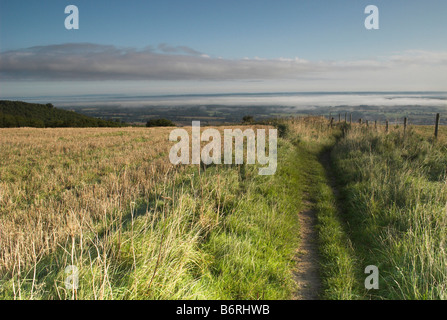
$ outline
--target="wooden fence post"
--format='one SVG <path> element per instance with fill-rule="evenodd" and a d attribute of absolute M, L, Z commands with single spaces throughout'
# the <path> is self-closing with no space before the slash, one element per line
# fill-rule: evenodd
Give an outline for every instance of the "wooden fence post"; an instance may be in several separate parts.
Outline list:
<path fill-rule="evenodd" d="M 405 117 L 404 120 L 404 138 L 406 134 L 407 121 L 407 117 Z"/>
<path fill-rule="evenodd" d="M 438 137 L 438 132 L 440 119 L 440 115 L 438 112 L 436 115 L 435 130 L 435 139 L 439 138 Z"/>
<path fill-rule="evenodd" d="M 386 133 L 388 133 L 389 129 L 389 122 L 390 121 L 386 120 Z"/>
<path fill-rule="evenodd" d="M 352 113 L 350 113 L 350 124 L 352 124 Z"/>

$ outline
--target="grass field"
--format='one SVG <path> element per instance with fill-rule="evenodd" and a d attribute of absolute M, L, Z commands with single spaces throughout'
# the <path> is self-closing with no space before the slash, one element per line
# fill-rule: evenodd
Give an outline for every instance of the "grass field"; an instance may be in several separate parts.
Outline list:
<path fill-rule="evenodd" d="M 299 176 L 286 174 L 289 159 L 287 141 L 281 140 L 280 168 L 274 178 L 259 176 L 255 166 L 211 166 L 204 171 L 196 166 L 172 166 L 167 156 L 172 143 L 168 141 L 170 129 L 125 128 L 121 129 L 22 129 L 4 129 L 1 134 L 1 222 L 0 255 L 1 267 L 0 298 L 5 299 L 259 299 L 284 299 L 291 296 L 294 286 L 292 279 L 292 260 L 298 237 L 297 211 L 300 204 L 299 197 L 290 186 L 299 186 Z M 64 271 L 72 264 L 79 273 L 79 290 L 66 290 L 65 281 L 71 274 Z"/>
<path fill-rule="evenodd" d="M 0 129 L 0 299 L 292 299 L 298 289 L 294 281 L 295 261 L 300 231 L 298 215 L 309 200 L 317 218 L 316 232 L 318 236 L 319 263 L 323 299 L 446 299 L 447 273 L 445 253 L 447 213 L 446 169 L 447 165 L 447 129 L 441 126 L 439 140 L 433 141 L 433 127 L 409 126 L 404 136 L 402 126 L 391 126 L 387 134 L 383 127 L 336 124 L 332 129 L 322 117 L 307 117 L 300 119 L 284 120 L 278 127 L 282 135 L 278 142 L 278 170 L 274 176 L 259 176 L 256 165 L 172 166 L 167 158 L 173 142 L 167 141 L 172 128 Z M 380 270 L 379 290 L 365 290 L 364 285 L 366 265 L 376 265 Z M 76 271 L 80 287 L 73 291 L 65 283 Z"/>
<path fill-rule="evenodd" d="M 446 299 L 447 265 L 445 251 L 447 212 L 447 147 L 445 143 L 445 136 L 441 135 L 437 142 L 433 141 L 431 128 L 421 127 L 410 127 L 404 136 L 402 128 L 394 130 L 387 134 L 362 128 L 351 130 L 335 147 L 332 154 L 335 169 L 342 187 L 343 202 L 350 235 L 358 256 L 363 265 L 376 265 L 380 271 L 380 289 L 369 293 L 371 298 L 388 299 Z"/>

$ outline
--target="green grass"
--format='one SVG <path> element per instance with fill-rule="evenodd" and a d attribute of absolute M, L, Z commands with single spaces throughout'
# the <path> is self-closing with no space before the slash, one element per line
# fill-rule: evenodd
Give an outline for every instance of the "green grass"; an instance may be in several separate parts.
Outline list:
<path fill-rule="evenodd" d="M 293 259 L 299 240 L 298 218 L 301 202 L 301 175 L 295 169 L 296 159 L 293 146 L 289 142 L 280 140 L 279 169 L 274 177 L 264 176 L 258 176 L 255 168 L 246 166 L 242 176 L 242 181 L 240 197 L 233 207 L 234 213 L 225 216 L 220 229 L 211 234 L 205 246 L 207 253 L 214 257 L 206 287 L 216 288 L 215 292 L 220 294 L 215 298 L 230 299 L 289 299 L 295 289 L 292 272 L 294 265 Z"/>
<path fill-rule="evenodd" d="M 297 145 L 297 153 L 300 165 L 297 169 L 302 173 L 304 190 L 312 204 L 317 217 L 316 229 L 318 236 L 320 260 L 320 272 L 323 288 L 320 299 L 346 300 L 362 298 L 362 293 L 356 257 L 346 231 L 346 226 L 340 216 L 341 213 L 337 205 L 337 200 L 332 189 L 328 173 L 331 169 L 330 163 L 325 164 L 325 158 L 340 137 L 341 132 L 337 127 L 332 130 L 327 130 L 327 124 L 322 126 L 318 123 L 311 123 L 298 130 L 298 136 L 293 139 Z"/>
<path fill-rule="evenodd" d="M 349 239 L 346 233 L 346 229 L 340 217 L 340 211 L 337 206 L 337 200 L 330 185 L 326 170 L 321 163 L 313 162 L 317 164 L 313 168 L 310 178 L 310 193 L 315 203 L 315 208 L 317 216 L 317 227 L 321 260 L 321 273 L 323 284 L 323 291 L 322 298 L 326 299 L 343 300 L 357 299 L 361 297 L 361 291 L 359 286 L 358 267 L 353 249 Z M 316 155 L 311 153 L 309 156 L 315 161 Z"/>
<path fill-rule="evenodd" d="M 379 268 L 379 290 L 370 290 L 367 297 L 375 299 L 445 299 L 447 283 L 447 259 L 445 252 L 447 215 L 446 208 L 447 200 L 446 183 L 447 149 L 444 144 L 432 142 L 410 130 L 404 138 L 401 132 L 392 132 L 388 135 L 370 130 L 353 130 L 337 144 L 333 152 L 333 158 L 339 179 L 343 186 L 342 192 L 346 209 L 346 219 L 354 248 L 362 266 L 375 265 Z"/>
<path fill-rule="evenodd" d="M 301 185 L 300 174 L 294 167 L 297 160 L 295 150 L 290 142 L 280 139 L 278 172 L 275 176 L 259 176 L 257 166 L 211 166 L 199 174 L 197 166 L 168 175 L 163 183 L 158 184 L 148 196 L 130 203 L 127 212 L 119 211 L 106 215 L 92 226 L 89 232 L 68 236 L 58 249 L 33 263 L 3 274 L 0 281 L 0 299 L 248 299 L 289 299 L 296 288 L 293 279 L 294 257 L 299 237 L 298 213 L 301 203 L 299 189 Z M 75 265 L 79 271 L 79 288 L 76 292 L 65 289 L 65 268 L 69 265 Z"/>
<path fill-rule="evenodd" d="M 256 165 L 212 165 L 203 170 L 193 166 L 167 171 L 151 187 L 122 205 L 114 207 L 102 215 L 98 213 L 89 225 L 80 232 L 76 230 L 80 215 L 68 210 L 63 218 L 74 231 L 59 239 L 57 248 L 45 255 L 29 250 L 32 263 L 14 263 L 14 269 L 0 273 L 0 299 L 291 299 L 296 291 L 293 272 L 296 267 L 294 258 L 299 244 L 299 212 L 309 205 L 316 213 L 322 287 L 321 299 L 446 299 L 447 275 L 445 247 L 447 242 L 447 186 L 446 182 L 447 146 L 443 140 L 433 141 L 410 127 L 404 138 L 400 128 L 387 134 L 370 128 L 354 126 L 343 135 L 339 125 L 330 130 L 326 121 L 318 117 L 276 123 L 282 137 L 278 141 L 278 169 L 274 176 L 260 176 Z M 43 166 L 34 158 L 20 158 L 24 165 L 5 169 L 4 180 L 26 179 L 30 171 L 40 172 Z M 68 180 L 48 191 L 35 180 L 36 197 L 61 200 L 65 191 L 79 187 Z M 98 173 L 87 166 L 83 170 L 83 181 L 99 185 L 114 171 L 106 165 Z M 379 269 L 379 290 L 366 290 L 364 268 L 375 264 Z M 76 292 L 65 288 L 65 267 L 75 265 L 79 270 L 79 288 Z M 76 157 L 66 162 L 65 170 L 69 171 L 80 158 Z M 141 164 L 133 162 L 118 170 L 123 172 Z M 107 158 L 113 159 L 113 151 L 105 148 L 97 152 L 107 152 Z M 163 150 L 146 160 L 165 157 Z M 25 211 L 30 200 L 26 199 L 19 203 Z M 340 192 L 334 195 L 333 184 Z M 143 143 L 137 138 L 134 143 Z"/>

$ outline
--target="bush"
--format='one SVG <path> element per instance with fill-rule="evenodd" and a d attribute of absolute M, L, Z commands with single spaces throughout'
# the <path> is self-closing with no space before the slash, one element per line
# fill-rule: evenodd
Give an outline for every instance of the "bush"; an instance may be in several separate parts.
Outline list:
<path fill-rule="evenodd" d="M 165 119 L 152 119 L 148 121 L 147 122 L 146 127 L 167 127 L 176 126 L 172 121 Z"/>
<path fill-rule="evenodd" d="M 282 138 L 284 138 L 288 135 L 289 131 L 289 128 L 287 124 L 283 123 L 278 123 L 274 125 L 277 128 L 278 132 L 278 136 Z"/>
<path fill-rule="evenodd" d="M 250 124 L 254 122 L 254 120 L 253 116 L 247 115 L 248 116 L 244 116 L 242 119 L 242 122 L 245 124 Z"/>

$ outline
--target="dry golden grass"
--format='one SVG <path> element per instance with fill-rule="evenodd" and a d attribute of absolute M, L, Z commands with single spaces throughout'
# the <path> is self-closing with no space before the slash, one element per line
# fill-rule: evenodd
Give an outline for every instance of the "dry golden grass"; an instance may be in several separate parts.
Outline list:
<path fill-rule="evenodd" d="M 133 203 L 140 199 L 146 199 L 159 186 L 186 168 L 185 166 L 173 166 L 169 160 L 169 149 L 175 143 L 168 140 L 172 128 L 66 128 L 52 129 L 17 128 L 0 130 L 0 275 L 6 272 L 10 274 L 20 273 L 20 270 L 34 264 L 41 258 L 56 250 L 69 248 L 74 237 L 82 237 L 85 231 L 98 231 L 98 224 L 115 222 L 131 211 Z M 221 132 L 226 128 L 248 128 L 241 126 L 218 127 Z M 255 126 L 252 128 L 267 128 L 264 126 Z M 189 133 L 191 128 L 185 128 Z"/>
<path fill-rule="evenodd" d="M 313 116 L 306 117 L 291 118 L 287 123 L 291 132 L 298 135 L 300 140 L 308 142 L 317 143 L 327 142 L 327 140 L 333 139 L 333 130 L 337 130 L 335 122 L 331 130 L 329 119 L 328 121 L 325 117 Z"/>
<path fill-rule="evenodd" d="M 434 137 L 434 133 L 435 129 L 433 125 L 419 125 L 417 126 L 409 126 L 417 133 L 425 137 L 429 138 Z M 447 126 L 439 126 L 438 137 L 438 139 L 439 143 L 443 144 L 447 144 Z"/>
<path fill-rule="evenodd" d="M 292 130 L 300 135 L 304 140 L 321 142 L 321 139 L 324 139 L 333 132 L 330 129 L 330 121 L 323 117 L 314 116 L 312 117 L 307 117 L 293 118 L 288 122 Z M 350 123 L 351 128 L 359 133 L 369 131 L 367 130 L 385 133 L 386 131 L 386 126 L 382 121 L 376 124 L 372 121 L 367 124 L 364 121 L 361 125 L 357 122 Z M 415 133 L 429 140 L 433 140 L 435 128 L 434 125 L 413 125 L 409 124 L 406 129 Z M 438 136 L 437 141 L 441 144 L 447 144 L 447 126 L 439 125 Z M 404 124 L 398 124 L 398 125 L 390 123 L 388 127 L 388 132 L 401 132 L 403 135 L 404 129 Z M 344 120 L 340 121 L 333 119 L 333 130 L 345 123 Z"/>
<path fill-rule="evenodd" d="M 172 128 L 76 128 L 47 129 L 17 128 L 0 130 L 0 299 L 194 299 L 226 296 L 218 290 L 212 290 L 209 276 L 204 276 L 212 258 L 201 247 L 208 234 L 220 228 L 223 217 L 248 201 L 240 191 L 241 166 L 211 168 L 204 173 L 199 169 L 183 165 L 173 166 L 169 160 L 169 150 L 175 143 L 168 140 Z M 79 290 L 67 289 L 65 268 L 70 265 L 78 268 L 81 282 Z M 221 133 L 228 128 L 246 130 L 248 126 L 227 126 L 218 128 Z M 241 244 L 234 244 L 231 236 L 227 247 L 239 250 Z M 265 126 L 251 126 L 252 129 L 269 128 Z"/>
<path fill-rule="evenodd" d="M 82 234 L 82 230 L 90 229 L 104 216 L 115 216 L 121 212 L 129 211 L 129 203 L 145 195 L 173 166 L 167 160 L 170 145 L 168 139 L 170 128 L 147 129 L 143 128 L 125 128 L 115 129 L 103 128 L 81 129 L 43 129 L 19 128 L 17 129 L 0 129 L 0 271 L 16 270 L 62 246 L 67 242 L 70 236 Z"/>

